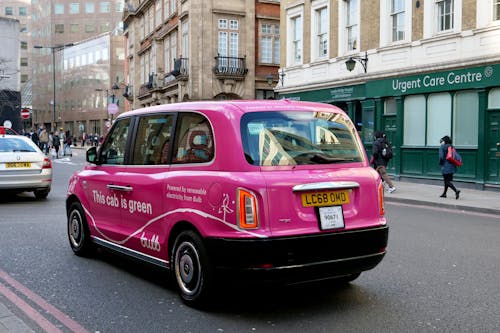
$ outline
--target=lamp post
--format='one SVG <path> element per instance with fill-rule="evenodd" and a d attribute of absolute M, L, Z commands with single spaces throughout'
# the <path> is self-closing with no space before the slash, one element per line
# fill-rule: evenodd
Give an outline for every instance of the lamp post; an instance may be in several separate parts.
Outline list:
<path fill-rule="evenodd" d="M 38 45 L 32 46 L 36 49 L 41 49 L 46 48 L 51 49 L 52 59 L 52 68 L 53 98 L 52 103 L 53 101 L 53 126 L 55 126 L 56 122 L 56 85 L 55 64 L 55 52 L 63 49 L 66 47 L 72 46 L 75 44 L 73 43 L 68 43 L 68 44 L 52 46 L 42 46 Z"/>

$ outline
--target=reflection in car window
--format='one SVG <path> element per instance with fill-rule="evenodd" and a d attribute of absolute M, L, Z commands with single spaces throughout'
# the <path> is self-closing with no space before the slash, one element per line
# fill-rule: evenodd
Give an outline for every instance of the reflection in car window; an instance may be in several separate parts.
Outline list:
<path fill-rule="evenodd" d="M 168 160 L 170 144 L 170 140 L 174 117 L 173 115 L 165 114 L 159 115 L 145 116 L 140 118 L 133 156 L 132 160 L 132 164 L 141 165 L 151 165 L 166 164 Z"/>
<path fill-rule="evenodd" d="M 30 145 L 30 144 L 23 140 L 18 138 L 12 138 L 0 137 L 0 152 L 36 152 L 36 149 Z"/>
<path fill-rule="evenodd" d="M 116 124 L 112 127 L 111 131 L 107 136 L 101 148 L 100 159 L 103 164 L 111 164 L 120 165 L 124 164 L 125 151 L 127 138 L 129 133 L 130 118 L 125 118 L 116 121 Z"/>
<path fill-rule="evenodd" d="M 212 130 L 208 121 L 203 115 L 193 113 L 189 114 L 185 113 L 180 115 L 177 127 L 172 162 L 176 164 L 185 163 L 201 163 L 211 161 L 214 155 L 214 147 Z"/>
<path fill-rule="evenodd" d="M 245 114 L 242 118 L 241 135 L 246 159 L 250 164 L 265 166 L 342 163 L 353 162 L 358 162 L 362 160 L 362 147 L 359 146 L 355 137 L 356 129 L 347 116 L 335 113 L 325 112 L 309 112 L 282 111 L 278 112 L 258 112 Z"/>

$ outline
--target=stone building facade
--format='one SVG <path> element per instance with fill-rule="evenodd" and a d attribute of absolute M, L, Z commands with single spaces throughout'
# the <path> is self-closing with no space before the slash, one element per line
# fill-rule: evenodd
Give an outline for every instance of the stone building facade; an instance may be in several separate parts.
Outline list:
<path fill-rule="evenodd" d="M 273 89 L 278 82 L 278 70 L 280 58 L 280 27 L 279 23 L 280 1 L 217 0 L 213 1 L 193 0 L 129 0 L 126 5 L 124 14 L 125 34 L 127 39 L 126 96 L 131 102 L 132 108 L 191 100 L 275 98 Z"/>

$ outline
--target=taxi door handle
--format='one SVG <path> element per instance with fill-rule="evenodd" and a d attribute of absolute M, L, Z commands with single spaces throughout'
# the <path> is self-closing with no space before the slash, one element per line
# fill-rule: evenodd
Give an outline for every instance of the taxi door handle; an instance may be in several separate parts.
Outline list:
<path fill-rule="evenodd" d="M 108 184 L 107 187 L 108 189 L 122 191 L 129 192 L 133 190 L 134 189 L 130 186 L 121 186 L 112 184 Z"/>

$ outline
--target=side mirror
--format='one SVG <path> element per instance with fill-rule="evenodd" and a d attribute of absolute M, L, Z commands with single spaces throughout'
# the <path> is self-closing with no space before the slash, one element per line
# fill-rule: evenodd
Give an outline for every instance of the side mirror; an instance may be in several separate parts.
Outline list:
<path fill-rule="evenodd" d="M 99 164 L 97 149 L 98 148 L 94 146 L 89 148 L 86 153 L 86 161 L 93 164 Z"/>

